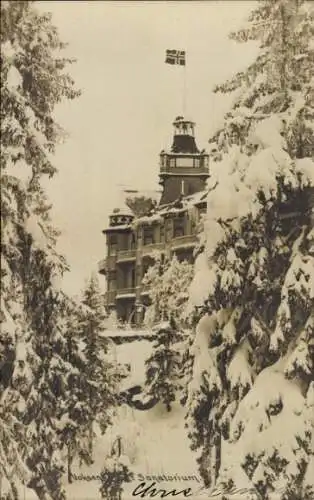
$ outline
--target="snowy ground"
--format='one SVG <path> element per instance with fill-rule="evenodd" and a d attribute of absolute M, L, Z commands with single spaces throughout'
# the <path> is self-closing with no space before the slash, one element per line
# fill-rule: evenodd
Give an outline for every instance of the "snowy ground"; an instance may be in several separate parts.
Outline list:
<path fill-rule="evenodd" d="M 139 475 L 147 476 L 147 486 L 151 483 L 150 476 L 158 476 L 162 475 L 170 477 L 177 475 L 179 479 L 184 476 L 190 476 L 190 480 L 164 481 L 157 483 L 159 487 L 169 490 L 176 488 L 180 490 L 190 487 L 194 493 L 202 486 L 196 470 L 196 462 L 188 445 L 188 441 L 184 427 L 184 409 L 179 405 L 175 406 L 171 412 L 167 412 L 162 405 L 157 405 L 149 411 L 139 411 L 126 406 L 122 407 L 114 425 L 105 436 L 99 438 L 95 444 L 95 462 L 92 467 L 73 468 L 73 473 L 87 478 L 77 479 L 71 484 L 65 484 L 68 499 L 87 500 L 96 500 L 100 498 L 99 489 L 100 481 L 94 478 L 89 480 L 90 476 L 97 476 L 100 472 L 113 443 L 117 436 L 122 436 L 122 453 L 128 457 L 131 469 L 135 475 L 135 481 L 126 485 L 123 497 L 125 499 L 132 498 L 132 491 L 144 479 Z M 117 362 L 130 363 L 131 367 L 131 373 L 124 387 L 143 384 L 145 373 L 145 362 L 151 351 L 152 343 L 146 340 L 142 340 L 116 346 L 114 356 Z"/>
<path fill-rule="evenodd" d="M 117 435 L 121 436 L 124 444 L 122 453 L 127 455 L 130 461 L 130 467 L 135 475 L 135 480 L 126 486 L 123 497 L 124 499 L 132 498 L 132 491 L 141 481 L 141 474 L 148 477 L 161 475 L 170 476 L 196 476 L 191 481 L 163 481 L 158 483 L 159 487 L 171 489 L 176 487 L 181 490 L 186 487 L 190 487 L 195 491 L 202 485 L 197 482 L 198 477 L 193 456 L 188 447 L 188 443 L 183 425 L 183 410 L 177 407 L 170 413 L 164 411 L 163 407 L 157 405 L 154 409 L 143 412 L 129 408 L 122 408 L 121 419 L 108 435 L 98 439 L 95 445 L 95 462 L 92 467 L 73 468 L 74 474 L 85 476 L 97 476 L 100 472 L 104 463 L 111 444 Z M 65 483 L 68 499 L 87 500 L 95 500 L 99 498 L 99 480 L 75 480 L 71 485 Z M 148 478 L 147 485 L 151 482 Z"/>

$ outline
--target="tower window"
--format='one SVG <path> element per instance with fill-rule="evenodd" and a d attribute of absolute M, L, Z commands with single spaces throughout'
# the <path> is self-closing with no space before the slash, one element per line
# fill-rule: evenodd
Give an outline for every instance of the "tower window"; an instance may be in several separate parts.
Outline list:
<path fill-rule="evenodd" d="M 110 255 L 114 255 L 117 253 L 118 243 L 117 236 L 118 235 L 114 234 L 110 236 L 108 250 L 108 254 Z"/>
<path fill-rule="evenodd" d="M 172 167 L 176 167 L 176 160 L 175 158 L 171 158 L 169 162 L 169 166 Z"/>
<path fill-rule="evenodd" d="M 182 157 L 177 159 L 177 167 L 186 167 L 184 168 L 192 167 L 193 165 L 193 160 L 192 158 L 188 158 Z"/>

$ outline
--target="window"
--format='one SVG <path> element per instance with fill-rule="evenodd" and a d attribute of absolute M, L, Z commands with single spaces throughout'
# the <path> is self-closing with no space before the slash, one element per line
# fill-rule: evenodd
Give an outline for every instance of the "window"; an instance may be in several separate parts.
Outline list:
<path fill-rule="evenodd" d="M 108 291 L 116 290 L 117 283 L 116 282 L 117 276 L 115 271 L 112 271 L 108 273 Z"/>
<path fill-rule="evenodd" d="M 169 161 L 169 166 L 172 167 L 176 167 L 176 160 L 175 158 L 171 158 Z"/>
<path fill-rule="evenodd" d="M 144 228 L 144 245 L 149 245 L 155 243 L 154 238 L 154 234 L 153 229 L 149 227 L 150 228 Z"/>
<path fill-rule="evenodd" d="M 131 238 L 131 248 L 132 250 L 136 249 L 136 240 L 135 235 L 136 234 L 132 233 Z"/>
<path fill-rule="evenodd" d="M 109 255 L 116 255 L 117 251 L 118 243 L 117 236 L 116 234 L 112 234 L 110 237 L 109 241 L 109 245 L 108 250 Z"/>
<path fill-rule="evenodd" d="M 194 161 L 194 166 L 195 168 L 199 168 L 200 166 L 200 160 L 199 158 L 195 158 Z"/>
<path fill-rule="evenodd" d="M 112 291 L 116 289 L 116 281 L 111 280 L 109 281 L 108 282 L 108 291 Z"/>
<path fill-rule="evenodd" d="M 173 224 L 173 237 L 175 238 L 179 237 L 184 236 L 184 219 L 182 217 L 174 219 Z"/>
<path fill-rule="evenodd" d="M 129 235 L 126 233 L 120 235 L 120 245 L 119 250 L 126 251 L 124 250 L 128 250 L 129 240 Z"/>
<path fill-rule="evenodd" d="M 167 157 L 165 155 L 161 155 L 160 158 L 161 162 L 161 166 L 167 166 Z"/>
<path fill-rule="evenodd" d="M 136 284 L 136 274 L 135 269 L 134 267 L 131 271 L 131 287 L 134 288 Z"/>
<path fill-rule="evenodd" d="M 181 167 L 186 168 L 193 167 L 193 159 L 188 157 L 177 158 L 177 167 Z"/>

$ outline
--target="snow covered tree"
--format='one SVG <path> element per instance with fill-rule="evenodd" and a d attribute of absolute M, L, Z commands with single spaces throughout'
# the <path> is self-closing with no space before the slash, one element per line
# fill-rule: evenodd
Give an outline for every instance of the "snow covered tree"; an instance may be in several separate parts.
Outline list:
<path fill-rule="evenodd" d="M 225 117 L 224 125 L 211 140 L 212 178 L 214 187 L 208 194 L 208 212 L 205 227 L 206 240 L 204 253 L 198 256 L 191 290 L 191 305 L 198 307 L 194 352 L 193 376 L 189 389 L 187 423 L 193 449 L 199 452 L 198 461 L 201 474 L 207 486 L 219 485 L 226 490 L 237 488 L 253 489 L 258 498 L 266 500 L 275 497 L 284 500 L 310 499 L 313 495 L 313 485 L 310 479 L 310 468 L 313 463 L 314 291 L 314 188 L 314 143 L 313 124 L 314 89 L 312 71 L 314 60 L 314 5 L 302 0 L 267 0 L 259 3 L 249 18 L 248 27 L 231 36 L 238 41 L 255 40 L 261 48 L 256 59 L 247 69 L 215 90 L 223 92 L 234 92 L 234 103 Z"/>
<path fill-rule="evenodd" d="M 2 185 L 1 208 L 1 317 L 1 372 L 2 378 L 0 400 L 1 439 L 0 456 L 1 498 L 20 498 L 21 490 L 26 484 L 33 489 L 41 499 L 63 499 L 61 480 L 63 464 L 60 458 L 61 440 L 55 428 L 64 408 L 67 391 L 67 378 L 73 368 L 66 360 L 66 353 L 60 342 L 60 324 L 65 298 L 58 288 L 57 281 L 67 268 L 65 261 L 55 250 L 57 232 L 50 221 L 50 208 L 42 182 L 45 177 L 51 177 L 56 171 L 52 163 L 52 155 L 58 142 L 65 136 L 53 116 L 54 106 L 64 99 L 74 99 L 77 95 L 72 78 L 64 71 L 70 60 L 60 57 L 60 52 L 64 47 L 48 15 L 39 13 L 31 1 L 1 2 L 1 179 Z"/>
<path fill-rule="evenodd" d="M 62 405 L 56 428 L 62 442 L 62 452 L 66 456 L 68 481 L 72 483 L 72 466 L 74 459 L 78 456 L 81 462 L 90 463 L 91 462 L 88 451 L 88 447 L 87 430 L 89 422 L 89 412 L 86 411 L 86 378 L 85 373 L 87 361 L 84 351 L 86 347 L 84 342 L 80 334 L 80 320 L 82 316 L 81 306 L 72 300 L 67 300 L 65 304 L 60 327 L 60 335 L 58 344 L 55 348 L 64 352 L 66 361 L 71 368 L 68 374 L 66 382 L 66 404 Z"/>
<path fill-rule="evenodd" d="M 117 404 L 117 385 L 123 373 L 119 371 L 119 367 L 113 365 L 108 354 L 109 345 L 108 340 L 105 335 L 105 321 L 107 317 L 105 309 L 103 296 L 100 290 L 97 277 L 93 275 L 89 281 L 83 293 L 82 303 L 84 307 L 82 315 L 79 322 L 79 328 L 81 337 L 85 344 L 84 352 L 86 359 L 84 392 L 87 396 L 86 407 L 88 414 L 88 431 L 89 455 L 92 460 L 93 448 L 94 432 L 93 428 L 95 423 L 99 424 L 101 431 L 104 433 L 110 423 L 113 415 L 113 409 Z"/>
<path fill-rule="evenodd" d="M 163 403 L 166 407 L 167 411 L 171 411 L 171 403 L 175 402 L 177 391 L 181 388 L 180 384 L 182 360 L 182 353 L 180 349 L 184 345 L 182 335 L 178 333 L 171 322 L 166 322 L 159 325 L 155 328 L 156 336 L 156 340 L 154 341 L 152 354 L 145 362 L 147 368 L 146 373 L 145 391 L 145 396 L 151 399 L 156 399 Z"/>
<path fill-rule="evenodd" d="M 147 362 L 146 396 L 161 400 L 166 404 L 169 412 L 171 408 L 171 402 L 175 400 L 177 393 L 181 392 L 181 402 L 185 399 L 186 386 L 185 379 L 187 374 L 185 368 L 191 366 L 185 362 L 189 356 L 189 336 L 184 332 L 185 316 L 185 308 L 188 297 L 188 289 L 193 277 L 193 266 L 186 261 L 179 262 L 175 254 L 170 261 L 157 252 L 154 256 L 154 264 L 149 268 L 143 279 L 143 284 L 148 286 L 151 305 L 147 307 L 145 314 L 145 323 L 150 326 L 155 325 L 157 336 L 153 349 L 153 354 Z M 168 327 L 163 323 L 157 325 L 159 321 L 168 322 Z"/>
<path fill-rule="evenodd" d="M 154 264 L 149 267 L 142 281 L 143 285 L 149 286 L 149 296 L 152 305 L 148 307 L 145 319 L 153 324 L 161 320 L 174 320 L 180 326 L 184 321 L 184 312 L 188 297 L 188 289 L 191 283 L 193 276 L 193 265 L 185 261 L 180 262 L 175 255 L 170 259 L 165 259 L 161 254 L 157 253 L 154 256 Z"/>
<path fill-rule="evenodd" d="M 151 305 L 147 307 L 145 315 L 145 324 L 154 325 L 157 333 L 157 338 L 154 344 L 152 357 L 147 361 L 147 395 L 164 401 L 169 410 L 170 404 L 178 395 L 182 404 L 186 402 L 187 392 L 187 381 L 191 376 L 191 359 L 190 350 L 191 337 L 186 327 L 187 318 L 186 309 L 189 288 L 193 277 L 193 265 L 186 261 L 180 262 L 175 255 L 170 259 L 166 259 L 157 252 L 154 256 L 154 264 L 149 268 L 143 279 L 143 284 L 148 285 Z M 162 323 L 160 321 L 169 323 L 167 327 Z"/>
<path fill-rule="evenodd" d="M 100 489 L 101 497 L 107 500 L 121 500 L 123 491 L 123 484 L 133 481 L 134 475 L 130 469 L 130 462 L 127 456 L 119 454 L 120 455 L 113 455 L 106 458 L 105 465 L 102 470 L 100 475 L 101 479 L 101 485 Z"/>

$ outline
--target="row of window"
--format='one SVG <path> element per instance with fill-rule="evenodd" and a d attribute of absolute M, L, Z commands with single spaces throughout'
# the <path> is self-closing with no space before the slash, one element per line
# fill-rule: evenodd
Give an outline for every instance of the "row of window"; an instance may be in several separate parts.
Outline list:
<path fill-rule="evenodd" d="M 109 275 L 108 276 L 108 282 L 107 280 L 108 287 L 108 291 L 114 291 L 118 289 L 134 288 L 136 285 L 136 272 L 134 267 L 127 272 L 123 273 L 122 272 L 119 276 L 118 283 L 117 280 L 117 271 L 111 271 Z"/>
<path fill-rule="evenodd" d="M 141 283 L 143 278 L 152 264 L 153 264 L 153 260 L 147 260 L 141 264 L 143 266 L 129 266 L 127 270 L 122 271 L 112 270 L 108 273 L 107 280 L 108 291 L 112 291 L 115 292 L 119 290 L 127 289 L 136 287 L 136 283 Z"/>
<path fill-rule="evenodd" d="M 119 249 L 120 251 L 136 248 L 135 234 L 132 234 L 131 239 L 131 247 L 128 246 L 129 239 L 129 235 L 119 235 L 124 237 L 119 241 L 120 245 L 118 245 L 118 234 L 111 234 L 109 241 L 109 255 L 115 255 Z M 183 218 L 173 219 L 173 237 L 175 238 L 180 237 L 185 235 L 185 222 Z M 148 245 L 152 244 L 157 243 L 156 238 L 156 231 L 151 227 L 145 227 L 143 233 L 143 245 Z M 158 241 L 164 242 L 165 230 L 164 226 L 160 226 L 159 231 L 159 235 Z"/>
<path fill-rule="evenodd" d="M 199 158 L 191 158 L 187 157 L 175 158 L 170 158 L 166 156 L 161 156 L 161 166 L 166 167 L 172 167 L 195 168 L 200 168 L 207 167 L 208 165 L 208 159 L 207 157 Z"/>

